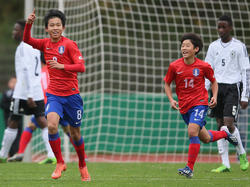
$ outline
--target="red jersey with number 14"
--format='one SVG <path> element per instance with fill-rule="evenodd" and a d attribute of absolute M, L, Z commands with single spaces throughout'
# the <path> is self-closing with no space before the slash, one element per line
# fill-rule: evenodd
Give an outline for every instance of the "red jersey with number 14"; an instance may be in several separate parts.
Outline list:
<path fill-rule="evenodd" d="M 44 52 L 45 61 L 48 66 L 49 77 L 50 79 L 50 83 L 47 90 L 48 93 L 59 96 L 67 96 L 79 93 L 77 76 L 77 72 L 85 72 L 84 60 L 81 53 L 78 48 L 75 42 L 67 38 L 62 36 L 58 42 L 51 42 L 51 38 L 37 39 L 30 37 L 31 24 L 26 24 L 24 32 L 24 42 L 28 43 L 34 48 L 38 49 Z M 48 60 L 54 60 L 59 63 L 64 64 L 64 69 L 60 69 L 50 68 Z"/>
<path fill-rule="evenodd" d="M 168 71 L 164 79 L 166 83 L 170 84 L 174 80 L 176 84 L 176 93 L 178 98 L 178 102 L 180 109 L 180 113 L 183 114 L 187 113 L 189 109 L 195 106 L 202 105 L 208 105 L 208 93 L 205 87 L 205 78 L 209 79 L 211 82 L 215 82 L 214 74 L 213 70 L 209 64 L 195 57 L 195 62 L 189 65 L 184 63 L 184 58 L 180 58 L 169 65 Z"/>

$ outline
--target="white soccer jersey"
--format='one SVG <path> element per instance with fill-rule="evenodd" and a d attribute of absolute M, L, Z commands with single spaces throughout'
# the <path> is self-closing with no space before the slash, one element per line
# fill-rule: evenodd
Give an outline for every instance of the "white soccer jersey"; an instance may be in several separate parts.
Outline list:
<path fill-rule="evenodd" d="M 246 70 L 249 65 L 249 60 L 248 55 L 245 44 L 244 44 L 240 41 L 234 38 L 229 42 L 228 43 L 224 43 L 219 39 L 211 43 L 209 46 L 205 60 L 207 62 L 211 65 L 214 70 L 215 77 L 218 83 L 233 84 L 241 82 L 243 83 L 243 88 L 241 101 L 247 101 L 248 99 L 246 98 L 247 94 L 246 91 L 247 85 L 246 74 Z M 209 86 L 209 81 L 206 80 L 206 88 L 210 87 Z"/>
<path fill-rule="evenodd" d="M 34 101 L 43 100 L 44 98 L 41 83 L 41 66 L 40 55 L 40 51 L 32 48 L 33 47 L 23 42 L 21 42 L 17 48 L 16 50 L 15 57 L 15 67 L 17 82 L 14 89 L 13 98 L 17 98 L 26 100 L 31 97 Z"/>

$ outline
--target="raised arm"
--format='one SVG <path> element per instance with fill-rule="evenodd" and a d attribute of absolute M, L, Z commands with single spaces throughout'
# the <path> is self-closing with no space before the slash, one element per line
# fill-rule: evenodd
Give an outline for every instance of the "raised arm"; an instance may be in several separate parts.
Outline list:
<path fill-rule="evenodd" d="M 35 8 L 34 8 L 32 13 L 28 16 L 27 21 L 26 23 L 29 24 L 33 24 L 36 18 L 35 12 Z"/>
<path fill-rule="evenodd" d="M 29 16 L 26 22 L 26 23 L 23 35 L 23 41 L 28 44 L 32 46 L 32 47 L 40 50 L 43 51 L 43 39 L 36 39 L 31 37 L 31 29 L 32 25 L 34 22 L 36 17 L 35 14 L 35 8 L 32 13 Z"/>

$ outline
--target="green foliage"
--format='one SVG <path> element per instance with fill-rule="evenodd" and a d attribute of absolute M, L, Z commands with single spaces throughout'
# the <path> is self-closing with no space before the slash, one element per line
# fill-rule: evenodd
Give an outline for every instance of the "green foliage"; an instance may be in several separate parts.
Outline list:
<path fill-rule="evenodd" d="M 2 92 L 7 86 L 7 82 L 10 76 L 11 76 L 15 75 L 14 70 L 14 56 L 17 45 L 16 41 L 12 38 L 12 31 L 16 20 L 21 19 L 24 17 L 24 0 L 0 0 L 0 32 L 0 86 L 0 92 Z"/>
<path fill-rule="evenodd" d="M 24 17 L 24 0 L 7 0 L 9 1 L 4 0 L 0 0 L 0 5 L 1 3 L 0 10 L 0 21 L 1 19 L 0 26 L 0 44 L 3 45 L 5 44 L 3 43 L 14 43 L 14 42 L 11 36 L 13 26 L 16 20 Z"/>
<path fill-rule="evenodd" d="M 220 173 L 222 174 L 211 173 L 210 170 L 218 166 L 220 164 L 205 164 L 197 163 L 195 169 L 194 176 L 191 180 L 177 174 L 177 169 L 185 166 L 184 164 L 176 163 L 167 164 L 165 163 L 88 163 L 88 167 L 92 180 L 91 182 L 82 182 L 79 175 L 77 163 L 71 163 L 66 166 L 68 166 L 67 171 L 63 173 L 61 178 L 56 180 L 51 179 L 50 176 L 56 165 L 39 165 L 36 163 L 8 163 L 6 164 L 1 164 L 0 176 L 1 182 L 1 186 L 5 186 L 16 187 L 14 186 L 23 187 L 31 186 L 34 187 L 43 186 L 64 187 L 73 186 L 75 187 L 84 185 L 89 186 L 115 187 L 117 186 L 121 187 L 134 186 L 138 187 L 151 186 L 153 187 L 158 186 L 167 186 L 176 187 L 180 186 L 187 187 L 194 187 L 198 186 L 207 187 L 216 186 L 220 187 L 224 186 L 231 187 L 245 187 L 250 185 L 250 170 L 243 172 L 240 169 L 238 164 L 232 164 L 232 172 L 228 173 Z"/>

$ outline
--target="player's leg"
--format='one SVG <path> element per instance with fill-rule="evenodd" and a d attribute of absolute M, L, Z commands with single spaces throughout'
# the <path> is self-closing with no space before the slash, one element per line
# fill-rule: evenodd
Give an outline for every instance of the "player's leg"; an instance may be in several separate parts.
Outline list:
<path fill-rule="evenodd" d="M 222 165 L 215 169 L 212 169 L 211 172 L 221 173 L 222 172 L 229 172 L 231 171 L 230 166 L 229 156 L 228 154 L 229 144 L 227 140 L 225 139 L 221 139 L 217 141 L 218 153 L 220 154 L 222 162 Z M 224 123 L 223 118 L 218 118 L 217 116 L 216 121 L 218 126 L 218 130 L 220 130 L 223 125 L 224 127 Z"/>
<path fill-rule="evenodd" d="M 71 143 L 74 147 L 76 150 L 76 146 L 74 142 L 71 137 L 70 132 L 70 127 L 69 122 L 63 119 L 60 119 L 59 124 L 60 124 L 62 128 L 64 133 L 68 136 Z M 85 162 L 89 161 L 88 160 L 86 153 L 85 154 Z"/>
<path fill-rule="evenodd" d="M 200 140 L 204 143 L 206 143 L 218 141 L 225 138 L 226 139 L 233 145 L 234 145 L 234 146 L 238 144 L 238 142 L 236 138 L 236 137 L 229 133 L 228 129 L 223 129 L 220 131 L 207 130 L 204 125 L 203 127 L 200 131 L 199 136 Z"/>
<path fill-rule="evenodd" d="M 244 147 L 245 150 L 247 145 L 247 140 L 248 118 L 248 111 L 249 109 L 247 108 L 245 109 L 240 109 L 238 116 L 237 126 L 240 133 L 241 138 L 243 147 Z"/>
<path fill-rule="evenodd" d="M 70 124 L 70 134 L 74 144 L 74 147 L 77 153 L 79 160 L 79 169 L 81 176 L 81 180 L 84 181 L 90 181 L 91 179 L 89 174 L 88 171 L 85 160 L 85 151 L 83 138 L 81 135 L 80 131 L 81 121 L 83 114 L 83 103 L 82 99 L 79 94 L 75 94 L 67 97 L 67 103 L 65 104 L 63 109 L 65 114 L 65 118 L 64 119 L 68 121 Z"/>
<path fill-rule="evenodd" d="M 49 141 L 51 147 L 56 158 L 57 162 L 56 168 L 52 174 L 51 178 L 52 177 L 54 179 L 60 178 L 61 177 L 61 173 L 66 170 L 66 166 L 63 159 L 61 149 L 61 140 L 58 131 L 58 125 L 60 117 L 56 112 L 49 112 L 47 116 L 48 123 Z"/>
<path fill-rule="evenodd" d="M 247 170 L 249 165 L 248 161 L 246 157 L 246 153 L 242 143 L 238 128 L 234 125 L 235 123 L 233 122 L 237 121 L 239 109 L 239 101 L 240 95 L 238 85 L 234 84 L 236 85 L 229 85 L 229 88 L 227 94 L 225 98 L 225 106 L 223 111 L 224 117 L 224 123 L 227 127 L 231 134 L 235 136 L 236 137 L 238 141 L 238 145 L 236 147 L 237 154 L 240 156 L 240 167 L 243 171 Z"/>
<path fill-rule="evenodd" d="M 32 137 L 32 133 L 36 130 L 35 119 L 33 115 L 31 118 L 31 120 L 27 126 L 24 130 L 21 136 L 21 138 L 19 144 L 19 148 L 17 154 L 14 155 L 8 159 L 8 162 L 12 162 L 21 161 L 23 160 L 25 150 Z"/>
<path fill-rule="evenodd" d="M 74 147 L 77 153 L 79 161 L 78 165 L 81 176 L 82 181 L 90 181 L 91 179 L 89 174 L 88 171 L 85 160 L 85 153 L 83 137 L 81 135 L 80 131 L 80 127 L 76 127 L 70 126 L 70 132 L 74 145 Z"/>
<path fill-rule="evenodd" d="M 239 130 L 242 143 L 244 149 L 246 149 L 247 145 L 247 138 L 248 116 L 248 110 L 250 109 L 246 108 L 248 109 L 240 109 L 238 117 L 237 126 L 236 126 L 238 129 Z M 244 164 L 241 163 L 241 168 L 243 171 L 247 169 L 249 165 L 247 158 L 247 155 L 243 153 L 244 154 L 239 155 L 240 150 L 237 150 L 237 153 L 239 161 Z M 238 149 L 237 146 L 236 149 Z M 243 163 L 247 163 L 245 164 Z"/>
<path fill-rule="evenodd" d="M 35 119 L 36 123 L 35 123 L 40 129 L 41 127 L 42 134 L 42 138 L 45 145 L 45 146 L 47 153 L 47 158 L 43 160 L 38 164 L 56 164 L 56 162 L 57 162 L 51 147 L 49 143 L 48 132 L 47 120 L 46 120 L 44 116 L 39 116 Z"/>
<path fill-rule="evenodd" d="M 188 126 L 188 134 L 190 142 L 189 144 L 188 157 L 188 162 L 186 167 L 178 170 L 179 174 L 184 175 L 189 178 L 191 178 L 193 175 L 193 171 L 194 165 L 196 161 L 197 157 L 199 153 L 200 147 L 200 140 L 198 134 L 199 136 L 200 129 L 205 125 L 205 121 L 204 121 L 208 107 L 203 105 L 201 106 L 197 106 L 190 109 L 186 114 L 182 115 L 183 119 Z"/>
<path fill-rule="evenodd" d="M 64 98 L 64 97 L 57 96 L 50 94 L 47 93 L 47 103 L 45 108 L 45 114 L 47 117 L 48 126 L 49 140 L 50 145 L 55 156 L 57 160 L 57 164 L 55 169 L 51 176 L 54 180 L 61 177 L 61 173 L 66 170 L 66 165 L 64 162 L 61 151 L 61 140 L 58 131 L 58 127 L 59 119 L 64 117 L 63 116 L 63 109 L 62 105 Z"/>
<path fill-rule="evenodd" d="M 227 124 L 228 124 L 227 127 L 230 132 L 234 132 L 231 134 L 234 135 L 236 138 L 238 142 L 238 145 L 236 145 L 236 149 L 238 156 L 239 154 L 240 162 L 240 167 L 242 171 L 246 171 L 248 169 L 249 165 L 249 163 L 247 159 L 246 152 L 243 146 L 240 135 L 238 128 L 234 125 L 234 118 L 230 117 L 224 117 L 224 123 Z M 224 128 L 226 127 L 221 127 Z"/>
<path fill-rule="evenodd" d="M 19 120 L 21 120 L 21 116 L 12 115 L 9 119 L 8 122 L 8 127 L 5 129 L 3 138 L 2 142 L 2 146 L 0 152 L 0 163 L 5 163 L 7 160 L 8 154 L 10 150 L 11 146 L 13 143 L 17 135 L 18 130 L 17 127 L 19 123 Z"/>
<path fill-rule="evenodd" d="M 27 101 L 18 99 L 13 99 L 11 102 L 10 109 L 11 113 L 9 118 L 8 121 L 8 127 L 5 129 L 3 138 L 2 142 L 2 146 L 0 152 L 0 163 L 6 162 L 11 146 L 13 143 L 17 135 L 18 131 L 18 125 L 20 121 L 21 120 L 22 120 L 21 116 L 26 109 L 25 105 Z M 22 111 L 19 109 L 22 109 L 23 113 L 19 112 Z"/>

